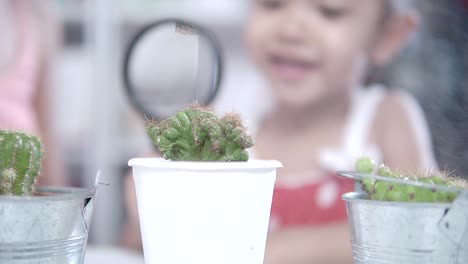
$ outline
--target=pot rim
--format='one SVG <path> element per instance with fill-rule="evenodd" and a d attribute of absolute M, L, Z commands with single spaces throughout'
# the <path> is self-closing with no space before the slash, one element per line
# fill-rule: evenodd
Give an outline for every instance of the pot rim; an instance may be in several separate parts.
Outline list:
<path fill-rule="evenodd" d="M 467 190 L 457 187 L 426 183 L 412 180 L 408 179 L 396 178 L 382 176 L 370 174 L 365 174 L 353 171 L 337 171 L 337 174 L 343 177 L 354 180 L 358 182 L 363 180 L 365 178 L 370 178 L 376 180 L 388 182 L 392 183 L 403 184 L 418 187 L 429 189 L 434 189 L 443 191 L 456 192 L 460 193 Z"/>
<path fill-rule="evenodd" d="M 174 161 L 168 160 L 161 158 L 136 158 L 129 160 L 128 165 L 131 167 L 136 167 L 155 168 L 159 169 L 182 170 L 208 171 L 231 170 L 258 170 L 273 169 L 282 168 L 283 166 L 281 162 L 274 160 L 251 160 L 244 162 L 210 162 L 188 161 Z"/>
<path fill-rule="evenodd" d="M 32 196 L 0 196 L 0 202 L 19 202 L 17 203 L 26 202 L 40 202 L 61 201 L 78 200 L 89 199 L 93 197 L 96 191 L 96 187 L 90 188 L 64 187 L 40 186 L 36 191 L 36 195 Z M 43 194 L 43 196 L 40 195 Z"/>
<path fill-rule="evenodd" d="M 438 203 L 416 202 L 400 202 L 384 201 L 372 200 L 368 199 L 368 194 L 364 192 L 350 192 L 342 195 L 342 199 L 348 203 L 353 204 L 363 204 L 377 206 L 379 205 L 384 206 L 390 206 L 399 207 L 403 206 L 408 207 L 426 207 L 424 208 L 431 207 L 444 208 L 448 207 L 452 205 L 452 203 Z"/>

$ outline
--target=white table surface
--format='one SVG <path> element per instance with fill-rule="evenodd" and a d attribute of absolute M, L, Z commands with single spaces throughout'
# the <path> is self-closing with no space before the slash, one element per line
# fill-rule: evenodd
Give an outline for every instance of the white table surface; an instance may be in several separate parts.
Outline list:
<path fill-rule="evenodd" d="M 86 250 L 85 260 L 84 263 L 87 264 L 144 264 L 144 260 L 143 255 L 123 248 L 113 247 L 104 247 L 88 246 Z"/>

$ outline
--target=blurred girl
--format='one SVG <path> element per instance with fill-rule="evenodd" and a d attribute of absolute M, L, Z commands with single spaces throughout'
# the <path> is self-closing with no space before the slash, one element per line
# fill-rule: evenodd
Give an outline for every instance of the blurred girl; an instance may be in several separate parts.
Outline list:
<path fill-rule="evenodd" d="M 264 75 L 273 97 L 273 103 L 267 111 L 249 125 L 256 139 L 251 158 L 280 160 L 285 167 L 278 171 L 278 178 L 274 193 L 265 263 L 293 264 L 312 263 L 352 263 L 351 250 L 345 205 L 340 196 L 354 189 L 354 183 L 336 176 L 336 170 L 352 170 L 357 158 L 366 155 L 397 169 L 417 169 L 435 166 L 427 127 L 422 113 L 414 99 L 404 92 L 386 89 L 383 85 L 369 84 L 377 70 L 389 63 L 405 45 L 418 25 L 418 15 L 411 10 L 397 8 L 396 1 L 386 0 L 252 0 L 252 8 L 246 31 L 246 40 L 251 57 Z M 127 200 L 129 208 L 128 244 L 138 241 L 138 222 L 132 182 L 128 177 Z"/>
<path fill-rule="evenodd" d="M 247 28 L 246 37 L 250 53 L 256 64 L 265 76 L 274 98 L 273 106 L 254 125 L 256 144 L 252 152 L 254 158 L 281 160 L 285 168 L 280 170 L 274 194 L 265 263 L 351 263 L 351 246 L 346 223 L 347 219 L 345 205 L 340 196 L 354 189 L 354 182 L 335 176 L 335 170 L 352 170 L 355 160 L 365 154 L 394 168 L 411 170 L 435 166 L 426 124 L 418 105 L 410 96 L 400 91 L 386 89 L 380 84 L 366 85 L 375 71 L 389 63 L 404 46 L 418 25 L 418 16 L 413 11 L 400 9 L 393 0 L 255 0 Z"/>

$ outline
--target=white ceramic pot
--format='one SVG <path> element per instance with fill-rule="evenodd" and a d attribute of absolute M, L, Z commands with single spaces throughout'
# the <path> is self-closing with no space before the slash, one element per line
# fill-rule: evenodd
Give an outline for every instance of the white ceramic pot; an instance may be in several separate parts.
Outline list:
<path fill-rule="evenodd" d="M 145 259 L 145 264 L 176 264 L 187 263 L 220 264 L 263 264 L 264 254 L 274 185 L 276 178 L 276 169 L 282 166 L 280 162 L 253 160 L 246 162 L 179 162 L 160 159 L 131 159 L 129 164 L 133 169 Z"/>

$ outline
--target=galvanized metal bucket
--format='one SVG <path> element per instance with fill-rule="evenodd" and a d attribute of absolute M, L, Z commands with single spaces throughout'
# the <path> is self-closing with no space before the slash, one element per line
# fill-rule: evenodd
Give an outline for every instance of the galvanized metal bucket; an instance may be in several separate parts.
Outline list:
<path fill-rule="evenodd" d="M 33 197 L 16 197 L 0 196 L 0 263 L 5 264 L 82 264 L 84 260 L 85 247 L 87 242 L 90 218 L 94 205 L 94 199 L 97 187 L 88 189 L 76 188 L 58 188 L 47 187 L 38 189 L 38 195 Z"/>
<path fill-rule="evenodd" d="M 468 264 L 468 192 L 463 190 L 453 203 L 412 203 L 377 201 L 370 200 L 365 192 L 360 191 L 359 185 L 356 192 L 344 194 L 343 198 L 347 204 L 349 225 L 351 233 L 354 263 L 359 264 L 413 264 L 417 263 L 432 264 Z M 348 172 L 339 172 L 340 175 L 358 180 L 363 176 Z M 411 185 L 417 185 L 422 187 L 429 186 L 419 183 L 414 183 Z"/>

